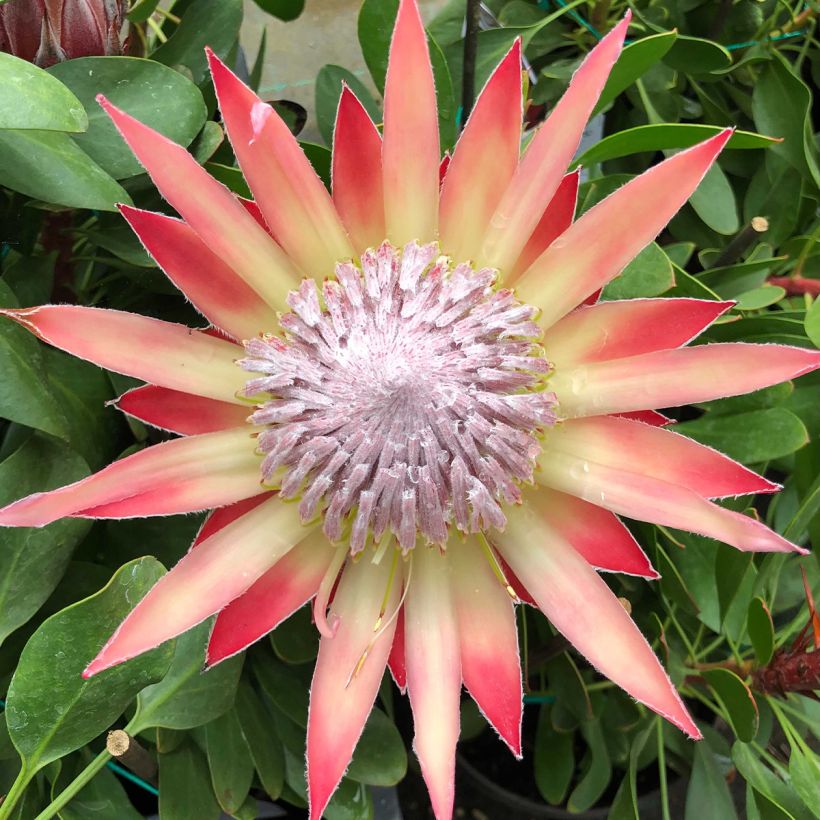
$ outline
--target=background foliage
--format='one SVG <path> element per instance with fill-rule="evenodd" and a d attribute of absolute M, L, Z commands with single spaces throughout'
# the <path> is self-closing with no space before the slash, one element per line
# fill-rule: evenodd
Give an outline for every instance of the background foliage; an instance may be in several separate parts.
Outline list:
<path fill-rule="evenodd" d="M 190 516 L 127 522 L 60 521 L 40 530 L 3 530 L 0 538 L 0 794 L 8 793 L 0 817 L 129 818 L 156 810 L 156 800 L 106 769 L 105 732 L 125 726 L 158 760 L 159 813 L 164 818 L 256 817 L 258 796 L 297 808 L 306 805 L 303 756 L 309 680 L 318 642 L 305 609 L 245 654 L 201 674 L 207 625 L 86 683 L 78 674 L 129 609 L 186 550 L 201 521 Z M 820 818 L 820 709 L 811 695 L 820 685 L 820 628 L 809 602 L 820 586 L 816 557 L 752 556 L 679 531 L 635 525 L 636 534 L 664 576 L 658 584 L 610 576 L 700 720 L 706 741 L 696 746 L 591 671 L 535 612 L 519 609 L 528 687 L 525 762 L 514 764 L 471 704 L 464 703 L 460 799 L 488 806 L 488 781 L 533 800 L 581 812 L 602 805 L 610 818 Z M 737 300 L 737 306 L 706 333 L 706 341 L 758 341 L 820 346 L 820 169 L 811 89 L 820 79 L 820 49 L 815 38 L 815 6 L 771 0 L 638 0 L 627 46 L 599 103 L 598 130 L 577 161 L 586 170 L 578 208 L 583 211 L 667 153 L 692 144 L 728 124 L 739 128 L 720 160 L 669 228 L 605 290 L 605 299 L 664 295 Z M 242 0 L 137 0 L 131 8 L 128 56 L 82 57 L 42 69 L 0 53 L 0 210 L 2 214 L 0 306 L 28 306 L 52 300 L 113 307 L 195 325 L 202 321 L 159 272 L 115 210 L 118 202 L 168 209 L 94 101 L 97 92 L 188 148 L 219 179 L 239 193 L 248 194 L 219 122 L 202 48 L 208 44 L 257 87 L 267 44 L 245 56 L 238 47 Z M 0 502 L 72 481 L 162 437 L 105 404 L 134 383 L 46 347 L 9 321 L 0 326 Z M 681 412 L 676 429 L 782 481 L 784 490 L 755 511 L 783 535 L 819 550 L 820 539 L 820 375 Z M 522 37 L 528 63 L 527 122 L 535 125 L 558 97 L 582 57 L 627 8 L 622 0 L 486 0 L 478 36 L 477 89 L 516 37 Z M 412 734 L 406 707 L 387 679 L 352 764 L 326 816 L 334 820 L 360 820 L 373 812 L 371 786 L 400 785 L 406 816 L 425 816 L 407 743 Z M 327 181 L 333 121 L 342 81 L 348 82 L 378 122 L 395 0 L 364 0 L 357 24 L 371 83 L 336 65 L 316 66 L 315 114 L 324 144 L 304 143 L 312 162 Z M 461 118 L 464 0 L 451 0 L 428 26 L 439 100 L 442 151 L 453 148 Z M 304 0 L 255 0 L 264 11 L 287 21 L 300 15 Z M 276 105 L 297 132 L 305 111 L 285 100 Z"/>

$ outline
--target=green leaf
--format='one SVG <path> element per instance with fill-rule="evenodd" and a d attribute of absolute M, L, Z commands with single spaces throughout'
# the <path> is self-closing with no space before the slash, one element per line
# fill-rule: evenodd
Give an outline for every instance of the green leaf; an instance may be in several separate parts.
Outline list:
<path fill-rule="evenodd" d="M 331 163 L 332 161 L 330 149 L 325 146 L 303 141 L 300 141 L 300 146 L 316 172 L 322 180 L 326 188 L 330 189 L 331 185 Z"/>
<path fill-rule="evenodd" d="M 389 47 L 400 0 L 364 0 L 359 11 L 357 27 L 359 43 L 366 64 L 377 89 L 383 94 L 386 74 Z"/>
<path fill-rule="evenodd" d="M 547 802 L 553 805 L 562 803 L 568 791 L 575 769 L 574 742 L 574 732 L 559 732 L 553 728 L 550 715 L 551 707 L 547 705 L 541 707 L 536 731 L 533 761 L 535 782 L 540 793 Z"/>
<path fill-rule="evenodd" d="M 720 451 L 745 464 L 756 464 L 789 455 L 804 446 L 809 439 L 805 426 L 796 415 L 780 406 L 733 415 L 714 416 L 708 413 L 696 420 L 676 425 L 675 430 Z"/>
<path fill-rule="evenodd" d="M 769 151 L 766 163 L 762 163 L 749 184 L 743 205 L 744 221 L 748 224 L 754 217 L 764 216 L 768 223 L 768 229 L 760 235 L 760 239 L 776 247 L 782 245 L 795 231 L 799 215 L 801 194 L 801 176 L 799 171 Z"/>
<path fill-rule="evenodd" d="M 794 393 L 794 386 L 792 382 L 785 382 L 767 387 L 748 394 L 700 403 L 696 405 L 715 415 L 728 415 L 747 412 L 751 410 L 766 409 L 783 404 Z"/>
<path fill-rule="evenodd" d="M 250 684 L 244 680 L 239 683 L 235 706 L 240 725 L 258 775 L 264 789 L 273 800 L 277 800 L 281 794 L 284 782 L 284 756 L 281 742 L 275 732 L 271 731 L 271 717 Z"/>
<path fill-rule="evenodd" d="M 242 0 L 195 0 L 186 10 L 180 23 L 170 38 L 151 54 L 152 59 L 170 66 L 184 65 L 190 71 L 194 82 L 199 85 L 207 74 L 207 58 L 204 50 L 207 45 L 221 58 L 225 58 L 237 39 L 242 20 Z"/>
<path fill-rule="evenodd" d="M 820 348 L 820 298 L 816 298 L 806 312 L 804 323 L 806 334 L 815 346 Z"/>
<path fill-rule="evenodd" d="M 117 776 L 109 768 L 103 768 L 59 813 L 60 820 L 98 820 L 109 817 L 118 820 L 142 820 L 143 815 L 134 808 Z M 52 784 L 51 799 L 55 799 L 72 781 L 92 759 L 92 753 L 86 748 L 80 753 L 62 762 L 59 774 Z"/>
<path fill-rule="evenodd" d="M 86 114 L 79 100 L 61 83 L 57 81 L 41 68 L 9 54 L 0 52 L 0 129 L 27 129 L 69 132 L 83 132 L 88 126 Z"/>
<path fill-rule="evenodd" d="M 222 809 L 228 814 L 235 814 L 241 807 L 249 793 L 254 773 L 254 765 L 235 709 L 231 709 L 205 726 L 208 762 L 215 795 Z"/>
<path fill-rule="evenodd" d="M 747 629 L 759 666 L 764 666 L 769 663 L 773 655 L 775 638 L 774 629 L 771 613 L 765 601 L 761 597 L 757 596 L 751 600 L 748 610 Z"/>
<path fill-rule="evenodd" d="M 645 37 L 625 47 L 612 70 L 591 116 L 595 116 L 622 92 L 666 54 L 673 45 L 677 37 L 677 32 L 671 31 Z"/>
<path fill-rule="evenodd" d="M 796 793 L 762 762 L 752 747 L 742 742 L 735 742 L 732 748 L 732 759 L 742 777 L 758 792 L 793 819 L 806 817 L 807 813 L 803 807 Z"/>
<path fill-rule="evenodd" d="M 740 223 L 737 206 L 733 190 L 725 174 L 718 164 L 713 164 L 689 199 L 690 205 L 709 228 L 723 235 L 732 235 L 740 229 Z"/>
<path fill-rule="evenodd" d="M 258 49 L 249 76 L 249 86 L 256 92 L 258 92 L 261 81 L 264 68 L 267 45 L 267 28 L 263 28 Z"/>
<path fill-rule="evenodd" d="M 304 10 L 305 0 L 254 0 L 257 6 L 267 13 L 272 15 L 284 21 L 291 21 L 299 17 Z"/>
<path fill-rule="evenodd" d="M 694 763 L 686 797 L 685 820 L 705 820 L 712 817 L 722 820 L 738 820 L 731 794 L 728 788 L 726 779 L 718 764 L 714 753 L 705 740 L 694 745 Z"/>
<path fill-rule="evenodd" d="M 315 103 L 317 122 L 321 135 L 328 145 L 332 144 L 333 133 L 338 105 L 343 83 L 346 83 L 362 104 L 374 122 L 378 122 L 382 119 L 379 107 L 366 87 L 355 74 L 340 66 L 330 64 L 324 66 L 320 69 L 316 78 L 315 93 Z"/>
<path fill-rule="evenodd" d="M 803 751 L 798 747 L 792 744 L 789 762 L 789 773 L 792 785 L 803 802 L 811 811 L 815 818 L 820 818 L 820 759 L 810 750 Z"/>
<path fill-rule="evenodd" d="M 139 695 L 135 714 L 129 725 L 129 730 L 133 735 L 152 727 L 162 727 L 176 729 L 188 729 L 201 725 L 222 715 L 232 706 L 243 662 L 243 655 L 238 655 L 203 673 L 206 646 L 212 623 L 208 620 L 177 638 L 173 659 L 166 675 L 160 682 L 143 690 Z"/>
<path fill-rule="evenodd" d="M 214 162 L 208 162 L 204 167 L 215 179 L 222 183 L 233 192 L 245 198 L 253 198 L 248 186 L 240 169 L 238 168 Z"/>
<path fill-rule="evenodd" d="M 783 141 L 773 147 L 772 151 L 813 181 L 816 186 L 820 184 L 820 169 L 812 133 L 811 118 L 812 97 L 809 88 L 790 69 L 775 52 L 774 58 L 765 64 L 755 82 L 752 100 L 752 110 L 756 128 L 775 137 L 781 137 Z"/>
<path fill-rule="evenodd" d="M 24 131 L 0 130 L 0 184 L 25 195 L 44 202 L 69 207 L 108 211 L 115 211 L 117 203 L 131 204 L 131 199 L 124 189 L 80 148 L 68 134 L 48 131 Z"/>
<path fill-rule="evenodd" d="M 812 521 L 820 511 L 820 474 L 806 492 L 797 510 L 784 531 L 784 537 L 790 540 L 795 541 L 801 537 L 811 525 Z M 812 404 L 812 413 L 816 416 L 816 404 Z"/>
<path fill-rule="evenodd" d="M 688 148 L 723 131 L 720 127 L 698 124 L 664 123 L 643 125 L 621 131 L 604 138 L 574 161 L 573 166 L 581 165 L 587 167 L 592 164 L 647 151 L 652 152 Z M 767 148 L 776 144 L 776 139 L 745 131 L 735 131 L 727 144 L 727 148 L 742 149 Z"/>
<path fill-rule="evenodd" d="M 67 437 L 67 420 L 50 387 L 41 345 L 31 333 L 6 317 L 0 317 L 0 402 L 0 416 L 23 425 L 63 438 Z M 6 283 L 0 278 L 0 307 L 17 307 L 16 299 Z"/>
<path fill-rule="evenodd" d="M 658 572 L 661 576 L 660 584 L 663 592 L 674 603 L 693 614 L 698 614 L 699 608 L 694 596 L 688 587 L 676 564 L 672 561 L 666 552 L 658 542 L 657 551 Z"/>
<path fill-rule="evenodd" d="M 737 302 L 735 309 L 742 311 L 754 311 L 759 310 L 777 303 L 786 295 L 786 290 L 780 286 L 768 285 L 764 285 L 742 293 L 737 298 Z"/>
<path fill-rule="evenodd" d="M 73 138 L 77 144 L 105 171 L 117 180 L 144 173 L 144 169 L 122 138 L 111 120 L 96 101 L 97 94 L 103 93 L 112 103 L 180 145 L 189 146 L 206 121 L 206 107 L 199 89 L 180 73 L 152 60 L 129 57 L 105 56 L 79 58 L 55 64 L 48 71 L 78 96 L 88 115 L 88 131 Z"/>
<path fill-rule="evenodd" d="M 407 770 L 407 755 L 405 745 L 393 721 L 379 707 L 374 707 L 369 716 L 355 750 L 346 776 L 352 780 L 374 786 L 393 786 L 404 778 Z"/>
<path fill-rule="evenodd" d="M 45 527 L 4 529 L 2 536 L 3 559 L 0 563 L 0 644 L 12 632 L 27 621 L 40 607 L 58 584 L 67 566 L 74 548 L 90 529 L 90 522 L 65 517 Z M 88 468 L 81 458 L 66 446 L 36 433 L 26 441 L 23 446 L 0 464 L 0 505 L 4 505 L 19 497 L 38 491 L 50 490 L 88 476 Z"/>
<path fill-rule="evenodd" d="M 457 112 L 456 98 L 453 81 L 446 57 L 441 48 L 432 36 L 428 34 L 428 44 L 433 72 L 437 103 L 440 146 L 442 154 L 452 149 L 456 142 L 458 134 L 456 118 Z"/>
<path fill-rule="evenodd" d="M 291 722 L 304 729 L 307 725 L 309 698 L 309 680 L 300 667 L 287 666 L 269 655 L 259 655 L 253 657 L 253 671 L 262 689 L 279 710 L 283 712 Z"/>
<path fill-rule="evenodd" d="M 581 732 L 589 750 L 589 758 L 586 768 L 577 784 L 569 796 L 567 803 L 568 810 L 572 813 L 579 813 L 588 810 L 600 799 L 610 782 L 612 771 L 612 767 L 600 720 L 593 720 L 581 725 Z"/>
<path fill-rule="evenodd" d="M 664 63 L 672 68 L 686 74 L 701 75 L 721 70 L 731 66 L 732 62 L 731 54 L 722 46 L 710 40 L 680 35 L 664 58 Z"/>
<path fill-rule="evenodd" d="M 278 657 L 287 663 L 294 664 L 306 663 L 316 658 L 318 652 L 319 634 L 312 621 L 312 614 L 310 605 L 306 605 L 298 610 L 272 632 L 270 636 L 272 645 Z"/>
<path fill-rule="evenodd" d="M 703 676 L 713 691 L 718 701 L 725 708 L 731 726 L 738 740 L 747 743 L 751 742 L 757 734 L 759 723 L 759 714 L 756 702 L 750 689 L 735 673 L 727 669 L 718 668 L 701 671 Z"/>
<path fill-rule="evenodd" d="M 52 393 L 59 403 L 67 422 L 67 433 L 65 437 L 74 450 L 80 454 L 92 470 L 97 470 L 115 458 L 119 452 L 118 435 L 123 427 L 121 414 L 107 404 L 114 396 L 110 380 L 101 368 L 51 347 L 44 348 Z"/>
<path fill-rule="evenodd" d="M 660 246 L 653 242 L 641 251 L 618 276 L 605 286 L 601 299 L 612 300 L 658 296 L 675 285 L 675 277 L 671 262 Z"/>
<path fill-rule="evenodd" d="M 63 85 L 41 68 L 17 57 L 0 52 L 0 129 L 12 128 L 20 130 L 81 132 L 88 128 L 88 119 L 79 100 Z"/>
<path fill-rule="evenodd" d="M 127 15 L 129 21 L 134 23 L 145 22 L 154 12 L 159 3 L 159 0 L 136 0 Z"/>
<path fill-rule="evenodd" d="M 159 810 L 162 820 L 215 820 L 220 816 L 220 809 L 214 796 L 208 774 L 208 769 L 205 757 L 189 740 L 172 752 L 159 755 Z"/>
<path fill-rule="evenodd" d="M 623 780 L 613 801 L 607 820 L 640 820 L 637 786 L 637 775 L 640 765 L 640 761 L 648 740 L 656 731 L 656 725 L 653 721 L 633 738 L 629 756 L 629 764 L 627 773 Z"/>
<path fill-rule="evenodd" d="M 30 638 L 24 649 L 9 688 L 6 713 L 10 735 L 30 774 L 87 743 L 111 725 L 141 689 L 160 678 L 168 668 L 173 644 L 166 644 L 86 680 L 82 678 L 82 672 L 126 616 L 164 573 L 164 568 L 153 557 L 145 557 L 124 566 L 117 571 L 107 586 L 94 595 L 67 608 L 47 619 Z"/>

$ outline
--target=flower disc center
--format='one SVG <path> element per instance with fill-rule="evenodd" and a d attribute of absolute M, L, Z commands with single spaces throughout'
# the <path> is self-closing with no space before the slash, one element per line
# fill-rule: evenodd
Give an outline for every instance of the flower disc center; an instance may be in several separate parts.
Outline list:
<path fill-rule="evenodd" d="M 247 357 L 239 365 L 260 375 L 247 382 L 246 396 L 269 395 L 250 419 L 264 428 L 259 437 L 264 481 L 279 488 L 282 498 L 301 496 L 300 514 L 306 522 L 323 511 L 325 532 L 334 542 L 346 535 L 354 552 L 364 548 L 371 533 L 377 542 L 389 530 L 405 551 L 413 547 L 419 534 L 429 542 L 445 545 L 450 524 L 467 533 L 507 524 L 499 502 L 520 502 L 518 482 L 530 480 L 540 446 L 536 433 L 555 422 L 555 396 L 542 388 L 549 366 L 540 344 L 534 309 L 517 301 L 511 291 L 495 289 L 496 273 L 491 269 L 474 270 L 466 263 L 454 267 L 430 245 L 409 244 L 401 251 L 386 243 L 361 255 L 361 269 L 348 262 L 337 264 L 335 279 L 325 281 L 320 296 L 314 280 L 306 280 L 287 298 L 292 311 L 280 319 L 283 336 L 268 335 L 246 342 Z"/>

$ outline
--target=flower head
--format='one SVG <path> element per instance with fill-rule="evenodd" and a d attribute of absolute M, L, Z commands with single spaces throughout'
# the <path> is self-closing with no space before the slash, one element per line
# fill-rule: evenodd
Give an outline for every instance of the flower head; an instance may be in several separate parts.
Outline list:
<path fill-rule="evenodd" d="M 8 0 L 0 6 L 0 51 L 8 52 L 42 67 L 47 67 L 57 62 L 84 56 L 117 55 L 122 53 L 121 32 L 128 8 L 126 0 Z"/>
<path fill-rule="evenodd" d="M 334 135 L 333 194 L 329 195 L 283 122 L 211 54 L 210 61 L 222 115 L 255 201 L 242 201 L 212 179 L 186 151 L 106 102 L 101 102 L 181 220 L 124 206 L 121 210 L 157 262 L 218 331 L 200 331 L 135 315 L 74 305 L 1 311 L 45 340 L 90 361 L 149 382 L 118 399 L 121 410 L 182 437 L 142 450 L 73 485 L 20 500 L 0 510 L 0 525 L 37 527 L 64 516 L 123 518 L 214 509 L 191 550 L 142 600 L 85 670 L 89 676 L 147 650 L 217 613 L 208 651 L 209 665 L 243 650 L 310 599 L 322 637 L 311 694 L 307 747 L 310 812 L 318 819 L 344 773 L 387 666 L 410 697 L 416 724 L 415 746 L 438 819 L 450 817 L 462 682 L 514 753 L 520 754 L 521 679 L 514 611 L 518 596 L 534 603 L 597 669 L 694 738 L 700 734 L 649 645 L 596 570 L 658 576 L 618 515 L 693 531 L 746 550 L 799 550 L 756 520 L 712 503 L 715 498 L 776 490 L 776 486 L 715 451 L 663 428 L 668 421 L 657 409 L 751 391 L 820 368 L 820 353 L 778 345 L 730 344 L 685 345 L 733 305 L 686 298 L 597 302 L 598 294 L 659 231 L 691 194 L 731 135 L 728 130 L 655 166 L 573 221 L 578 177 L 565 172 L 627 32 L 628 16 L 590 54 L 522 157 L 520 43 L 515 44 L 483 89 L 441 183 L 435 92 L 423 26 L 414 0 L 402 0 L 393 34 L 381 135 L 349 89 L 342 92 Z"/>

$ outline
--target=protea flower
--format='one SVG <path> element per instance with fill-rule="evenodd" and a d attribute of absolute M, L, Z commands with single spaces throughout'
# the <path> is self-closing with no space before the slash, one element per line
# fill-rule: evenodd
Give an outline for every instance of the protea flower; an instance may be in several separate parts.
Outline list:
<path fill-rule="evenodd" d="M 658 577 L 619 515 L 700 533 L 748 551 L 800 551 L 757 520 L 716 505 L 709 499 L 776 490 L 777 486 L 713 450 L 665 429 L 661 408 L 744 393 L 820 368 L 820 353 L 781 345 L 735 344 L 684 346 L 733 304 L 692 298 L 596 302 L 597 294 L 661 229 L 696 187 L 731 134 L 728 130 L 655 166 L 573 221 L 578 175 L 563 175 L 625 37 L 628 16 L 591 53 L 521 158 L 521 43 L 515 43 L 484 87 L 441 182 L 436 100 L 424 29 L 414 0 L 402 0 L 393 34 L 381 136 L 350 89 L 343 90 L 335 128 L 331 198 L 283 122 L 211 54 L 210 65 L 224 121 L 255 201 L 241 201 L 214 180 L 182 149 L 102 99 L 102 104 L 181 220 L 124 206 L 122 211 L 150 253 L 213 326 L 202 331 L 132 314 L 73 305 L 2 311 L 43 339 L 90 361 L 149 382 L 119 398 L 120 410 L 182 437 L 148 448 L 70 486 L 22 499 L 0 511 L 3 526 L 42 526 L 63 516 L 122 518 L 215 509 L 190 551 L 142 600 L 87 667 L 86 677 L 133 657 L 217 614 L 206 657 L 211 665 L 247 647 L 312 598 L 321 641 L 311 694 L 306 754 L 311 817 L 319 818 L 344 772 L 387 666 L 409 695 L 415 717 L 415 745 L 437 818 L 450 818 L 462 682 L 514 754 L 520 754 L 521 680 L 514 612 L 517 599 L 532 601 L 598 670 L 695 739 L 701 735 L 652 650 L 597 570 Z"/>
<path fill-rule="evenodd" d="M 0 6 L 0 50 L 45 67 L 64 60 L 87 56 L 122 54 L 121 30 L 124 24 L 128 7 L 126 0 L 9 0 Z"/>

